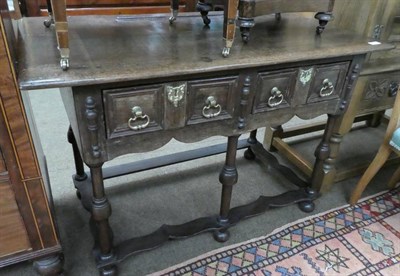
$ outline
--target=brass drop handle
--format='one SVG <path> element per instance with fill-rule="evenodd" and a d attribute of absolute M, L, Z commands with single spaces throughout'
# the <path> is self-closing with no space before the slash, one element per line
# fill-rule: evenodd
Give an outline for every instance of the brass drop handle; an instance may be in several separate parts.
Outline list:
<path fill-rule="evenodd" d="M 209 96 L 206 100 L 205 104 L 207 104 L 203 107 L 202 114 L 205 118 L 212 118 L 217 116 L 221 113 L 222 109 L 220 104 L 219 103 L 218 105 L 216 100 L 213 96 Z M 206 112 L 211 109 L 215 109 L 218 111 L 214 112 L 208 112 L 210 113 Z"/>
<path fill-rule="evenodd" d="M 324 79 L 322 84 L 322 88 L 320 90 L 320 94 L 319 92 L 320 97 L 326 97 L 331 95 L 334 91 L 334 87 L 332 82 L 328 79 Z"/>
<path fill-rule="evenodd" d="M 268 106 L 271 107 L 275 107 L 280 105 L 283 101 L 283 97 L 282 93 L 277 87 L 273 87 L 271 90 L 271 95 L 268 100 Z"/>
<path fill-rule="evenodd" d="M 141 107 L 137 106 L 134 106 L 132 109 L 132 113 L 133 117 L 132 117 L 128 120 L 128 124 L 129 128 L 136 131 L 139 130 L 146 128 L 149 124 L 150 122 L 150 118 L 149 116 L 145 114 L 143 116 L 143 113 Z M 137 125 L 133 125 L 134 122 L 138 120 L 144 120 L 146 121 L 142 124 Z"/>

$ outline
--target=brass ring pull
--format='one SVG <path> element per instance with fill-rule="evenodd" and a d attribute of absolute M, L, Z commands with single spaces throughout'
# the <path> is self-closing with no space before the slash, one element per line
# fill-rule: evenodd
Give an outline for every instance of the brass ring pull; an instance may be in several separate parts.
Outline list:
<path fill-rule="evenodd" d="M 129 128 L 136 131 L 139 130 L 146 128 L 149 124 L 150 122 L 150 118 L 149 116 L 145 114 L 143 115 L 142 109 L 138 106 L 134 106 L 132 109 L 132 111 L 133 117 L 128 120 L 128 124 Z M 146 120 L 146 122 L 142 124 L 136 125 L 131 125 L 138 119 L 142 120 Z"/>
<path fill-rule="evenodd" d="M 323 85 L 321 89 L 320 90 L 320 94 L 319 92 L 320 97 L 326 97 L 331 95 L 334 91 L 334 87 L 332 83 L 332 82 L 329 81 L 329 79 L 324 79 L 323 81 Z"/>
<path fill-rule="evenodd" d="M 206 105 L 203 107 L 202 114 L 205 118 L 212 118 L 217 116 L 221 113 L 222 109 L 220 104 L 217 104 L 216 100 L 213 96 L 209 96 L 206 100 Z M 210 110 L 211 109 L 217 109 L 217 111 L 215 112 L 206 113 L 206 111 Z"/>
<path fill-rule="evenodd" d="M 268 106 L 271 107 L 275 107 L 280 105 L 283 101 L 283 97 L 282 93 L 277 87 L 273 87 L 271 91 L 271 95 L 268 100 Z"/>

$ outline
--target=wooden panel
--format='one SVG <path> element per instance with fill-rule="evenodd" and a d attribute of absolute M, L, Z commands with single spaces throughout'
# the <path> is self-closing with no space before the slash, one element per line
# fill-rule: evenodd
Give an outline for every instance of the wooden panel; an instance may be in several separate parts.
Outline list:
<path fill-rule="evenodd" d="M 375 25 L 380 23 L 380 19 L 383 13 L 385 4 L 387 0 L 341 0 L 336 2 L 334 8 L 334 13 L 335 19 L 329 24 L 333 24 L 341 28 L 347 29 L 358 32 L 358 33 L 368 37 L 372 36 Z"/>
<path fill-rule="evenodd" d="M 8 123 L 11 131 L 12 139 L 15 144 L 15 148 L 22 171 L 22 179 L 38 177 L 40 174 L 35 154 L 28 127 L 25 119 L 24 108 L 18 91 L 19 91 L 14 74 L 13 69 L 10 65 L 9 53 L 8 48 L 4 41 L 4 30 L 1 37 L 0 54 L 0 94 L 5 110 L 5 119 Z"/>
<path fill-rule="evenodd" d="M 8 180 L 6 176 L 0 176 L 0 237 L 0 258 L 10 254 L 12 254 L 23 251 L 31 250 L 31 248 L 25 226 L 19 212 L 15 197 Z"/>
<path fill-rule="evenodd" d="M 227 119 L 232 119 L 235 105 L 236 94 L 238 83 L 238 76 L 232 76 L 223 78 L 194 81 L 188 82 L 189 103 L 188 112 L 189 113 L 187 117 L 189 118 L 188 124 L 206 123 L 211 121 L 215 121 Z M 215 108 L 208 100 L 212 97 L 215 101 Z M 205 117 L 209 115 L 209 118 Z M 219 115 L 214 115 L 219 113 Z"/>
<path fill-rule="evenodd" d="M 187 82 L 174 82 L 165 84 L 164 89 L 164 112 L 163 121 L 164 125 L 164 129 L 171 129 L 183 127 L 186 123 L 187 119 L 186 117 L 187 109 Z"/>
<path fill-rule="evenodd" d="M 399 42 L 399 40 L 396 41 L 396 31 L 399 25 L 396 25 L 396 16 L 400 16 L 400 0 L 371 0 L 367 1 L 363 0 L 341 0 L 336 2 L 334 9 L 335 20 L 331 23 L 341 28 L 356 31 L 356 32 L 372 39 L 382 41 Z M 385 61 L 385 66 L 397 66 L 398 69 L 400 51 L 398 46 L 394 50 L 371 54 L 368 62 L 377 62 L 381 63 Z M 374 35 L 376 28 L 380 29 L 380 33 L 376 38 Z M 394 58 L 398 59 L 394 63 Z"/>
<path fill-rule="evenodd" d="M 265 112 L 269 110 L 279 108 L 288 107 L 291 101 L 295 84 L 297 71 L 294 70 L 274 72 L 271 73 L 265 72 L 258 74 L 256 93 L 252 112 L 253 114 L 261 112 Z M 281 95 L 275 97 L 271 95 L 274 88 L 276 88 L 281 91 Z M 267 103 L 270 102 L 270 105 Z M 273 99 L 270 97 L 274 97 Z"/>
<path fill-rule="evenodd" d="M 58 244 L 57 236 L 56 235 L 51 216 L 50 216 L 48 204 L 48 200 L 45 194 L 42 178 L 37 179 L 24 182 L 29 195 L 30 200 L 32 204 L 32 208 L 35 215 L 37 224 L 40 234 L 43 247 L 44 248 L 55 246 Z"/>
<path fill-rule="evenodd" d="M 307 102 L 317 102 L 324 101 L 336 98 L 339 98 L 339 94 L 342 90 L 345 81 L 346 73 L 348 69 L 349 63 L 340 63 L 342 64 L 330 65 L 324 66 L 326 65 L 316 67 L 315 72 L 315 76 L 312 82 L 310 92 L 308 97 Z M 329 82 L 325 84 L 324 81 Z"/>
<path fill-rule="evenodd" d="M 5 73 L 0 75 L 0 145 L 1 148 L 8 167 L 14 169 L 9 169 L 8 173 L 12 184 L 16 199 L 19 204 L 19 208 L 25 224 L 31 245 L 34 250 L 38 249 L 42 249 L 42 245 L 40 242 L 40 233 L 39 233 L 35 223 L 35 218 L 31 208 L 31 206 L 23 185 L 22 180 L 23 175 L 20 169 L 20 165 L 17 159 L 17 154 L 11 138 L 11 131 L 5 119 L 5 108 L 3 102 L 3 91 L 9 98 L 12 93 L 16 93 L 13 76 L 10 65 L 9 59 L 7 55 L 7 49 L 4 40 L 4 28 L 0 34 L 0 71 Z M 2 28 L 2 21 L 0 20 L 0 24 Z"/>
<path fill-rule="evenodd" d="M 0 144 L 9 172 L 10 181 L 18 203 L 19 211 L 23 219 L 30 243 L 33 250 L 39 250 L 51 245 L 58 245 L 58 241 L 55 235 L 55 231 L 45 191 L 34 148 L 26 118 L 24 109 L 16 80 L 16 75 L 12 64 L 8 45 L 5 41 L 5 30 L 2 18 L 0 16 L 0 24 L 1 28 L 0 39 Z M 38 184 L 33 188 L 26 189 L 24 181 L 30 179 Z M 27 193 L 28 189 L 31 194 Z"/>
<path fill-rule="evenodd" d="M 163 106 L 161 98 L 163 89 L 163 85 L 155 85 L 151 86 L 135 87 L 130 88 L 106 90 L 103 90 L 106 115 L 105 113 L 107 128 L 107 136 L 110 138 L 123 135 L 132 135 L 147 132 L 156 131 L 162 129 L 162 118 L 163 110 L 159 107 Z M 134 121 L 132 121 L 131 126 L 134 127 L 146 123 L 148 117 L 149 119 L 149 123 L 147 127 L 136 130 L 129 129 L 128 122 L 130 119 L 135 117 L 132 113 L 132 107 L 141 107 L 144 118 L 138 118 Z"/>
<path fill-rule="evenodd" d="M 357 86 L 358 89 L 363 89 L 362 93 L 362 97 L 359 103 L 359 108 L 363 113 L 380 111 L 381 110 L 388 109 L 392 107 L 394 102 L 397 89 L 400 85 L 400 71 L 396 71 L 392 73 L 388 73 L 369 75 L 360 77 L 358 83 L 360 83 L 360 87 Z"/>

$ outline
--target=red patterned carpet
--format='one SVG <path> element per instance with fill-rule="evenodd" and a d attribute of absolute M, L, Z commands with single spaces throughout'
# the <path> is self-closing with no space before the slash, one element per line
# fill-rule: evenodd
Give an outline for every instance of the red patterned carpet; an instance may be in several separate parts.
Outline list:
<path fill-rule="evenodd" d="M 353 208 L 348 206 L 334 210 L 298 221 L 277 230 L 272 234 L 232 246 L 222 248 L 160 272 L 153 275 L 191 275 L 195 276 L 214 275 L 260 275 L 264 276 L 275 275 L 290 276 L 313 275 L 381 275 L 395 276 L 400 274 L 400 188 L 364 200 Z"/>

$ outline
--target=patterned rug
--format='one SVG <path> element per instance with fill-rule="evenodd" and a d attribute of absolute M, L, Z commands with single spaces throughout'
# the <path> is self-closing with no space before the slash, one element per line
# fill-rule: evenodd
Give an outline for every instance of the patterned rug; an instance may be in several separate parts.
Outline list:
<path fill-rule="evenodd" d="M 215 275 L 257 275 L 264 276 L 275 275 L 284 276 L 319 275 L 386 275 L 391 276 L 400 275 L 400 188 L 364 200 L 354 207 L 344 207 L 298 221 L 284 228 L 275 230 L 272 234 L 231 246 L 222 248 L 160 272 L 153 275 L 190 275 L 194 276 Z"/>

